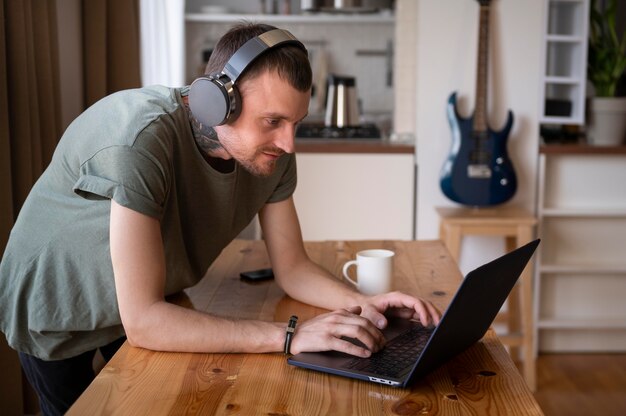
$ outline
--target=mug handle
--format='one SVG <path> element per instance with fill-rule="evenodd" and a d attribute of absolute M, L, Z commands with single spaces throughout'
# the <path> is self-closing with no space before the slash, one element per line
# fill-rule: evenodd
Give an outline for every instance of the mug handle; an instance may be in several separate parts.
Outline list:
<path fill-rule="evenodd" d="M 350 278 L 347 272 L 350 266 L 358 264 L 356 260 L 351 260 L 347 262 L 346 262 L 343 267 L 343 276 L 351 283 L 356 287 L 358 288 L 358 283 L 354 280 Z"/>

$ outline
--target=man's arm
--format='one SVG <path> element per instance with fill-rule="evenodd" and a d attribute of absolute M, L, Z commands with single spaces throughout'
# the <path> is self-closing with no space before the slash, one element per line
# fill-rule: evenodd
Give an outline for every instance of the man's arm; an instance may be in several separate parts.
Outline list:
<path fill-rule="evenodd" d="M 266 204 L 259 214 L 259 217 L 268 251 L 277 282 L 291 297 L 302 302 L 326 309 L 333 310 L 365 303 L 366 297 L 341 282 L 309 259 L 304 247 L 298 219 L 292 197 L 280 202 Z"/>
<path fill-rule="evenodd" d="M 350 308 L 359 305 L 361 314 L 382 330 L 387 323 L 385 312 L 421 321 L 425 325 L 438 324 L 441 315 L 430 302 L 399 292 L 394 292 L 368 297 L 355 291 L 312 262 L 305 251 L 296 211 L 292 198 L 280 202 L 267 204 L 260 212 L 260 220 L 271 261 L 278 283 L 293 298 L 303 302 L 328 309 Z"/>
<path fill-rule="evenodd" d="M 164 298 L 165 274 L 165 259 L 159 222 L 155 219 L 122 206 L 111 200 L 110 240 L 111 252 L 119 310 L 128 341 L 131 345 L 159 351 L 203 352 L 273 352 L 282 351 L 285 339 L 286 322 L 279 323 L 250 320 L 228 320 L 166 302 Z M 368 356 L 371 352 L 380 349 L 384 340 L 378 330 L 366 319 L 358 315 L 360 308 L 341 310 L 325 314 L 298 325 L 297 342 L 292 343 L 292 352 L 309 351 L 336 350 L 360 356 Z M 342 335 L 360 339 L 368 348 L 362 348 L 341 339 Z"/>
<path fill-rule="evenodd" d="M 110 239 L 111 252 L 119 310 L 129 343 L 134 346 L 163 351 L 206 352 L 269 352 L 282 350 L 285 335 L 284 324 L 258 321 L 237 321 L 219 318 L 197 311 L 185 308 L 166 302 L 164 298 L 165 274 L 165 260 L 159 222 L 155 219 L 119 205 L 111 200 Z"/>

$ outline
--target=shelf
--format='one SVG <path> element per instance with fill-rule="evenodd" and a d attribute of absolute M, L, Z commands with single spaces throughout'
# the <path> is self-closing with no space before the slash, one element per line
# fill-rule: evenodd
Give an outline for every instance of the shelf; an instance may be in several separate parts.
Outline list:
<path fill-rule="evenodd" d="M 538 266 L 540 273 L 563 274 L 585 274 L 587 273 L 592 274 L 613 275 L 626 274 L 626 265 L 573 265 L 542 264 Z"/>
<path fill-rule="evenodd" d="M 578 123 L 576 118 L 574 118 L 570 116 L 543 116 L 539 118 L 539 123 L 542 124 L 582 124 L 582 122 Z"/>
<path fill-rule="evenodd" d="M 539 319 L 536 326 L 540 329 L 570 329 L 574 330 L 587 329 L 595 330 L 610 329 L 614 329 L 621 330 L 626 329 L 626 320 L 613 318 L 611 319 L 603 319 L 598 318 L 594 319 Z"/>
<path fill-rule="evenodd" d="M 344 24 L 351 23 L 362 23 L 373 24 L 377 23 L 384 24 L 393 24 L 395 21 L 395 16 L 390 13 L 358 14 L 333 14 L 325 13 L 307 14 L 291 15 L 269 14 L 219 14 L 197 13 L 189 13 L 185 15 L 185 21 L 190 22 L 225 23 L 232 23 L 244 20 L 251 21 L 269 23 L 312 23 L 316 24 L 323 23 L 340 23 Z"/>
<path fill-rule="evenodd" d="M 584 155 L 605 155 L 612 156 L 622 154 L 626 154 L 626 145 L 616 146 L 601 146 L 585 144 L 544 144 L 539 147 L 539 153 L 544 154 L 565 155 L 569 154 Z"/>
<path fill-rule="evenodd" d="M 599 208 L 543 208 L 541 211 L 541 215 L 545 217 L 579 217 L 583 218 L 587 217 L 600 218 L 626 218 L 626 208 L 617 208 L 613 209 Z"/>
<path fill-rule="evenodd" d="M 583 37 L 578 35 L 571 35 L 553 34 L 549 34 L 547 35 L 546 36 L 546 41 L 550 42 L 567 43 L 579 43 L 584 41 Z"/>
<path fill-rule="evenodd" d="M 552 84 L 573 85 L 578 85 L 582 84 L 580 79 L 576 77 L 558 76 L 546 76 L 544 81 L 548 84 Z"/>
<path fill-rule="evenodd" d="M 539 122 L 542 124 L 585 125 L 586 71 L 589 0 L 545 0 L 545 7 L 542 39 L 543 45 L 541 68 L 541 80 L 540 111 Z M 550 106 L 546 104 L 547 100 L 561 100 L 571 103 L 571 111 L 565 115 L 555 115 Z"/>

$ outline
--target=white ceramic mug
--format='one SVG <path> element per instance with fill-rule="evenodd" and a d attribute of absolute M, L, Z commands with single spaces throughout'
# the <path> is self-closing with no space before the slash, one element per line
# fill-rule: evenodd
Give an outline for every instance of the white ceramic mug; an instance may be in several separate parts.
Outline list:
<path fill-rule="evenodd" d="M 351 260 L 345 263 L 343 267 L 343 276 L 351 283 L 362 293 L 368 295 L 372 295 L 390 292 L 393 274 L 393 257 L 395 253 L 393 251 L 381 249 L 372 249 L 358 252 L 356 256 L 356 260 Z M 357 281 L 353 280 L 348 274 L 348 269 L 353 265 L 357 266 Z"/>

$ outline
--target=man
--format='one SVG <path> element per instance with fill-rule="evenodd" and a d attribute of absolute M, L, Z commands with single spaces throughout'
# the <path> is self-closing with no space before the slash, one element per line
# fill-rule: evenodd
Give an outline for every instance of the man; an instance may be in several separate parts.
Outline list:
<path fill-rule="evenodd" d="M 27 377 L 37 391 L 44 414 L 63 414 L 94 377 L 90 362 L 98 348 L 108 359 L 125 339 L 133 346 L 162 351 L 211 352 L 276 352 L 285 349 L 286 323 L 225 319 L 167 303 L 165 297 L 197 283 L 223 248 L 258 214 L 277 283 L 294 299 L 334 311 L 298 324 L 290 346 L 290 352 L 336 350 L 363 357 L 380 349 L 385 342 L 380 331 L 386 324 L 384 313 L 390 311 L 421 320 L 426 325 L 438 323 L 439 314 L 430 303 L 398 292 L 370 297 L 357 293 L 311 261 L 306 255 L 292 198 L 295 185 L 294 135 L 297 125 L 307 114 L 311 85 L 311 70 L 304 48 L 287 42 L 263 53 L 247 67 L 236 83 L 242 103 L 237 115 L 223 124 L 210 127 L 189 106 L 189 87 L 178 89 L 155 87 L 119 92 L 101 100 L 77 118 L 62 137 L 50 165 L 34 186 L 17 219 L 0 268 L 0 328 L 19 355 Z M 220 72 L 229 59 L 246 41 L 275 28 L 265 25 L 242 24 L 230 30 L 217 44 L 206 73 Z M 358 338 L 365 347 L 346 342 L 342 337 Z"/>

